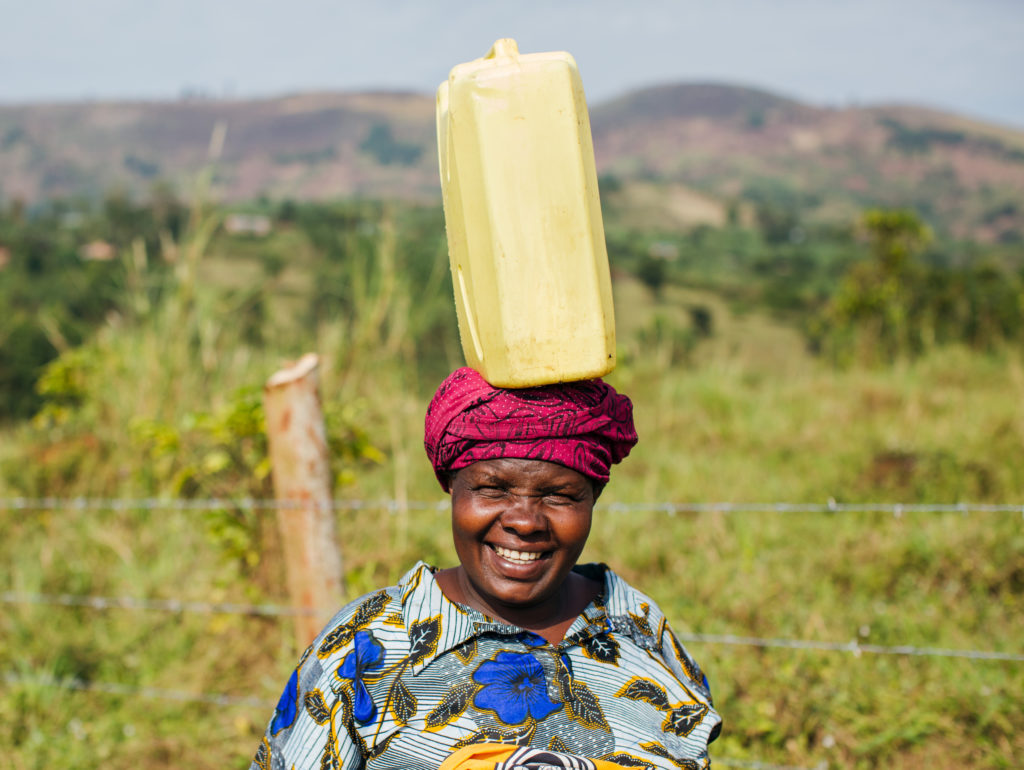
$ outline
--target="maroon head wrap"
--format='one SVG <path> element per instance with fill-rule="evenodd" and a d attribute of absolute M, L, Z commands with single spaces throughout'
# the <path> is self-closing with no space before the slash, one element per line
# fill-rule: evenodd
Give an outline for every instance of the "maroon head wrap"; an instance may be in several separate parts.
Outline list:
<path fill-rule="evenodd" d="M 608 481 L 610 465 L 621 461 L 637 442 L 630 400 L 599 379 L 519 389 L 492 388 L 474 369 L 463 367 L 452 373 L 439 387 L 428 408 L 425 421 L 425 448 L 441 486 L 449 492 L 449 473 L 481 460 L 504 458 L 536 459 L 559 463 L 603 484 Z"/>

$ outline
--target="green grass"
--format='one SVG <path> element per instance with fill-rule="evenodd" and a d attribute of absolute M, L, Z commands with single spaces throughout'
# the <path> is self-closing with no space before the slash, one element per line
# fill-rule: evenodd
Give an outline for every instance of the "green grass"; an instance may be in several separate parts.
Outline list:
<path fill-rule="evenodd" d="M 677 631 L 834 641 L 1019 652 L 1024 625 L 1020 609 L 1022 537 L 1017 519 L 998 515 L 914 514 L 898 518 L 869 514 L 822 515 L 613 513 L 599 511 L 585 559 L 606 561 L 661 602 Z M 1024 682 L 1019 663 L 738 647 L 693 642 L 689 646 L 708 673 L 727 726 L 715 755 L 811 765 L 824 760 L 837 767 L 1008 767 L 1022 745 L 1017 697 Z M 273 702 L 295 658 L 288 621 L 240 616 L 16 606 L 4 615 L 3 669 L 162 689 L 255 696 Z M 28 514 L 4 525 L 4 560 L 17 566 L 5 588 L 21 591 L 140 596 L 205 601 L 284 602 L 279 562 L 254 576 L 224 561 L 204 529 L 205 514 L 181 511 L 82 513 Z M 97 756 L 116 766 L 160 766 L 169 761 L 199 767 L 243 766 L 270 712 L 270 707 L 185 705 L 162 699 L 55 691 L 36 686 L 8 686 L 1 702 L 5 745 L 15 748 L 16 767 L 89 767 Z M 415 510 L 401 515 L 366 509 L 339 515 L 350 592 L 354 594 L 391 582 L 419 557 L 438 564 L 454 564 L 445 513 Z"/>
<path fill-rule="evenodd" d="M 611 512 L 613 502 L 1024 502 L 1024 364 L 1018 352 L 984 355 L 950 347 L 890 368 L 836 370 L 807 355 L 796 332 L 754 309 L 740 314 L 714 294 L 668 287 L 657 300 L 629 278 L 616 286 L 621 366 L 608 379 L 634 399 L 640 440 L 601 498 L 585 559 L 606 562 L 660 602 L 678 632 L 1020 652 L 1024 631 L 1024 533 L 1017 513 L 824 514 Z M 244 275 L 231 267 L 252 257 L 216 240 L 207 251 L 200 221 L 183 240 L 182 254 L 194 247 L 166 301 L 136 316 L 112 317 L 93 340 L 52 369 L 49 405 L 34 423 L 7 427 L 0 436 L 0 496 L 258 496 L 269 491 L 258 435 L 258 388 L 285 357 L 313 348 L 323 355 L 322 391 L 334 428 L 339 498 L 437 502 L 443 499 L 422 450 L 422 411 L 444 368 L 459 363 L 452 325 L 441 335 L 422 319 L 451 316 L 450 300 L 437 280 L 428 291 L 402 269 L 402 229 L 378 234 L 373 259 L 344 264 L 360 287 L 350 307 L 298 333 L 292 300 L 269 305 L 264 345 L 245 343 L 220 282 Z M 297 656 L 288 619 L 244 615 L 98 609 L 14 603 L 0 613 L 0 670 L 21 676 L 0 689 L 0 740 L 9 767 L 246 767 L 272 706 L 185 704 L 167 698 L 74 691 L 30 682 L 38 675 L 161 690 L 218 693 L 275 701 Z M 702 644 L 688 645 L 708 673 L 726 726 L 712 756 L 803 766 L 915 768 L 1012 768 L 1024 753 L 1021 663 Z M 0 511 L 0 591 L 282 604 L 286 597 L 274 516 L 241 511 L 71 510 Z M 400 507 L 338 512 L 350 596 L 393 582 L 418 559 L 443 565 L 455 562 L 444 512 Z M 245 281 L 284 282 L 301 292 L 309 244 L 289 241 L 295 261 L 275 276 L 244 272 Z M 685 307 L 696 302 L 713 308 L 716 332 L 706 341 L 688 337 Z M 419 339 L 435 353 L 425 362 L 410 341 Z"/>

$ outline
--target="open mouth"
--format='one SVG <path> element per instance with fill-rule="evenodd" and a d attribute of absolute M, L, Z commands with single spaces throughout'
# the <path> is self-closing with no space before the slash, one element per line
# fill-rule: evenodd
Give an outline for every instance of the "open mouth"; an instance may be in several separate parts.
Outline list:
<path fill-rule="evenodd" d="M 514 550 L 495 545 L 491 545 L 490 546 L 498 556 L 514 564 L 520 565 L 524 565 L 532 563 L 546 556 L 548 552 L 531 552 Z"/>

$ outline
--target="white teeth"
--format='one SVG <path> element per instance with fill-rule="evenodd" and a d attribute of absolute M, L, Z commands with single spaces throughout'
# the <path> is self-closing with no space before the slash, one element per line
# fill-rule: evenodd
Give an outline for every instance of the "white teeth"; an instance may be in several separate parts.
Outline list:
<path fill-rule="evenodd" d="M 522 563 L 528 563 L 540 558 L 541 554 L 537 552 L 522 552 L 505 548 L 498 546 L 494 546 L 495 552 L 500 556 L 510 561 Z"/>

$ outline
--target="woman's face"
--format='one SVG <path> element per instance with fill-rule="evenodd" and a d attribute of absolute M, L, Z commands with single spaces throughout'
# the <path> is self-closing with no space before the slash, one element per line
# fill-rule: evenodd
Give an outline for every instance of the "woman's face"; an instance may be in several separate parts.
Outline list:
<path fill-rule="evenodd" d="M 457 472 L 452 485 L 453 536 L 465 579 L 464 587 L 469 603 L 495 616 L 518 624 L 520 618 L 557 612 L 562 598 L 561 589 L 582 551 L 588 537 L 595 498 L 591 480 L 576 471 L 547 461 L 504 458 L 477 462 Z"/>

